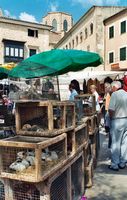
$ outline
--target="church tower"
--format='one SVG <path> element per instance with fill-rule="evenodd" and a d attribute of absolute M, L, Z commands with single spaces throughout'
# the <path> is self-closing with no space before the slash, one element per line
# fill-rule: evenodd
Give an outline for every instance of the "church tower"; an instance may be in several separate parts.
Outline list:
<path fill-rule="evenodd" d="M 52 31 L 55 32 L 60 33 L 61 35 L 61 37 L 63 37 L 65 33 L 69 31 L 72 27 L 73 26 L 73 22 L 72 15 L 62 12 L 49 12 L 44 18 L 43 16 L 42 23 L 48 25 L 49 25 L 53 27 Z"/>

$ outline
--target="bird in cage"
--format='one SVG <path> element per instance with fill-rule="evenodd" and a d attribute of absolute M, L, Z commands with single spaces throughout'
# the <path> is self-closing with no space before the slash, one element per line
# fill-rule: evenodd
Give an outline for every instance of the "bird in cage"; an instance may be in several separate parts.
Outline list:
<path fill-rule="evenodd" d="M 17 153 L 17 157 L 16 161 L 12 163 L 9 167 L 10 169 L 15 171 L 18 172 L 24 171 L 26 169 L 31 166 L 34 166 L 35 164 L 35 156 L 33 152 L 31 152 L 27 151 L 29 152 L 21 151 Z"/>
<path fill-rule="evenodd" d="M 42 155 L 42 160 L 44 161 L 51 162 L 57 160 L 58 160 L 58 156 L 56 152 L 54 151 L 49 151 L 49 149 L 47 148 L 43 150 Z"/>

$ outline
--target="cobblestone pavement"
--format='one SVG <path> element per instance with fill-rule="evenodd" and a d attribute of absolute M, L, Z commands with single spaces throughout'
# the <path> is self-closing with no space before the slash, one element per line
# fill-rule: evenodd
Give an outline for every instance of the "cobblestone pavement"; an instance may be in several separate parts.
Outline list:
<path fill-rule="evenodd" d="M 110 152 L 108 148 L 108 136 L 106 136 L 103 127 L 100 132 L 101 147 L 99 156 L 98 163 L 96 170 L 94 172 L 94 184 L 92 188 L 88 189 L 87 188 L 86 195 L 88 199 L 89 200 L 127 200 L 127 167 L 123 170 L 119 170 L 119 172 L 115 172 L 108 169 L 108 165 L 110 164 Z"/>

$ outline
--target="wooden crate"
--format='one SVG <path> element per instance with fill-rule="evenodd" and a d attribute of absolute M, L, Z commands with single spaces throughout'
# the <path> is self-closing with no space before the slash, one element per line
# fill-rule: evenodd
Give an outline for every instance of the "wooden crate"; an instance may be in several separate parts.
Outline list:
<path fill-rule="evenodd" d="M 92 187 L 93 183 L 93 158 L 91 158 L 91 159 L 88 166 L 85 168 L 85 187 L 87 188 Z"/>
<path fill-rule="evenodd" d="M 6 178 L 24 181 L 34 182 L 38 182 L 43 180 L 45 179 L 51 174 L 59 169 L 64 162 L 66 162 L 67 156 L 67 139 L 66 134 L 62 134 L 62 135 L 52 138 L 45 138 L 21 136 L 15 136 L 15 137 L 2 140 L 0 140 L 0 177 L 2 178 Z M 13 165 L 12 167 L 12 163 L 14 163 Z M 26 162 L 27 159 L 27 164 Z"/>
<path fill-rule="evenodd" d="M 100 143 L 100 139 L 99 130 L 100 129 L 96 128 L 94 134 L 90 136 L 90 142 L 91 150 L 93 159 L 93 163 L 95 169 L 96 168 L 98 156 L 99 155 Z"/>
<path fill-rule="evenodd" d="M 97 125 L 97 119 L 95 115 L 94 115 L 90 117 L 89 117 L 87 121 L 89 131 L 89 135 L 93 135 L 95 132 Z"/>
<path fill-rule="evenodd" d="M 85 145 L 88 140 L 89 136 L 88 128 L 87 124 L 83 123 L 84 124 L 80 125 L 75 128 L 75 142 L 76 148 L 75 146 L 76 152 L 79 148 L 82 149 L 80 148 L 84 148 Z"/>
<path fill-rule="evenodd" d="M 70 159 L 68 163 L 66 163 L 66 165 L 56 172 L 46 180 L 42 182 L 38 183 L 31 183 L 25 182 L 6 179 L 4 179 L 4 185 L 6 190 L 5 199 L 3 200 L 25 200 L 29 199 L 34 200 L 77 200 L 81 198 L 81 197 L 84 193 L 84 160 L 83 153 L 81 152 L 74 157 Z"/>
<path fill-rule="evenodd" d="M 16 105 L 16 130 L 17 134 L 21 135 L 34 136 L 39 136 L 52 137 L 58 135 L 74 128 L 75 126 L 75 105 L 73 102 L 65 101 L 67 102 L 53 101 L 43 101 L 39 102 L 35 101 L 28 101 L 24 102 L 17 102 Z"/>
<path fill-rule="evenodd" d="M 77 125 L 80 124 L 84 115 L 83 106 L 83 101 L 80 99 L 76 99 L 74 100 L 75 106 L 75 111 L 76 123 Z"/>
<path fill-rule="evenodd" d="M 83 150 L 84 152 L 84 164 L 86 168 L 89 164 L 92 157 L 91 145 L 89 139 L 86 143 L 86 144 Z"/>
<path fill-rule="evenodd" d="M 82 150 L 86 144 L 87 141 L 89 136 L 88 128 L 87 124 L 83 123 L 83 124 L 78 126 L 74 129 L 70 131 L 67 132 L 67 138 L 68 156 L 71 156 L 75 154 L 78 150 Z"/>
<path fill-rule="evenodd" d="M 4 181 L 0 179 L 0 200 L 5 200 L 5 192 Z M 7 191 L 6 190 L 6 192 L 7 192 Z"/>
<path fill-rule="evenodd" d="M 78 95 L 74 98 L 82 100 L 83 104 L 83 110 L 84 116 L 90 116 L 95 114 L 96 112 L 96 106 L 95 95 L 89 94 L 85 94 L 81 95 Z"/>

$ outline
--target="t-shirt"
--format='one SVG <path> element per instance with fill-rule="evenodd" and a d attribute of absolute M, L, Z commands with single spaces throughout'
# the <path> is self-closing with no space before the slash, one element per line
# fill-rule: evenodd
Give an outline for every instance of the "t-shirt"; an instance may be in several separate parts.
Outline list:
<path fill-rule="evenodd" d="M 95 95 L 96 109 L 96 111 L 100 111 L 99 99 L 99 95 L 96 91 L 92 94 Z M 89 99 L 89 103 L 90 101 L 92 106 L 92 97 L 90 97 Z"/>
<path fill-rule="evenodd" d="M 112 94 L 111 97 L 109 106 L 109 110 L 113 110 L 114 111 L 114 115 L 113 117 L 114 119 L 118 118 L 122 118 L 127 117 L 127 92 L 121 89 L 117 91 Z"/>
<path fill-rule="evenodd" d="M 78 94 L 76 90 L 74 89 L 73 89 L 69 98 L 70 101 L 72 101 L 76 98 L 74 97 L 78 95 Z"/>

